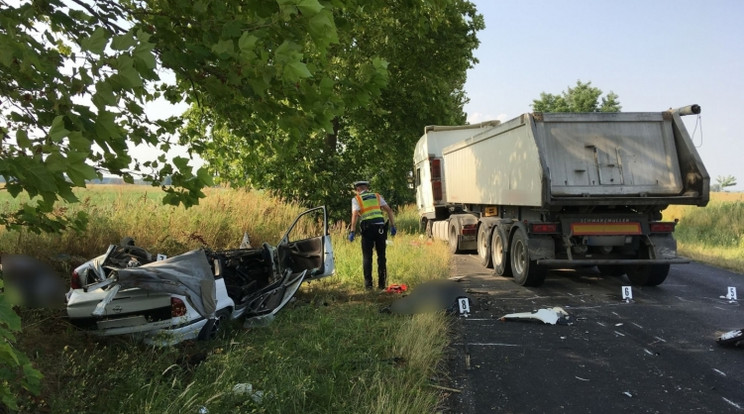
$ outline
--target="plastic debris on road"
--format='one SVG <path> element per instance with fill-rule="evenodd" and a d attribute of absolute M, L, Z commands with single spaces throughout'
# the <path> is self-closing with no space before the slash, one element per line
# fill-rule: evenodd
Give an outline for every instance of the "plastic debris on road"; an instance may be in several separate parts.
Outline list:
<path fill-rule="evenodd" d="M 573 325 L 574 320 L 563 308 L 559 307 L 540 309 L 533 312 L 525 312 L 508 314 L 501 317 L 500 319 L 504 321 L 511 320 L 537 320 L 547 324 L 556 325 L 554 324 L 567 325 Z"/>
<path fill-rule="evenodd" d="M 724 333 L 717 339 L 718 345 L 729 346 L 744 346 L 744 329 L 739 329 Z"/>

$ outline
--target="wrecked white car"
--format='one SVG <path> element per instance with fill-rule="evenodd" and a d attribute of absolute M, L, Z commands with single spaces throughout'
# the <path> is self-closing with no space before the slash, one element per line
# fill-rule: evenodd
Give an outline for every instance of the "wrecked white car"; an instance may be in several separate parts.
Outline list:
<path fill-rule="evenodd" d="M 245 317 L 246 324 L 265 323 L 286 305 L 304 281 L 314 280 L 334 274 L 334 260 L 329 232 L 326 206 L 306 210 L 297 217 L 284 236 L 275 247 L 265 243 L 260 248 L 244 247 L 237 249 L 218 251 L 199 249 L 168 258 L 159 257 L 133 244 L 131 240 L 110 246 L 106 253 L 85 263 L 74 270 L 70 290 L 67 294 L 67 314 L 72 324 L 101 336 L 130 334 L 142 338 L 147 344 L 168 345 L 191 339 L 205 339 L 214 337 L 223 321 Z M 307 237 L 306 233 L 314 228 L 320 228 L 317 232 L 323 234 Z"/>

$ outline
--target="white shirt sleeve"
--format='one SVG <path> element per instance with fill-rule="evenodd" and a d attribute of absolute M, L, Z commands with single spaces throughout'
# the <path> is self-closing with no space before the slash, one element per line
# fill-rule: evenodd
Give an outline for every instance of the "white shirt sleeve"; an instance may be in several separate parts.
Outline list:
<path fill-rule="evenodd" d="M 379 195 L 380 205 L 381 206 L 386 206 L 387 204 L 385 200 L 382 195 Z"/>

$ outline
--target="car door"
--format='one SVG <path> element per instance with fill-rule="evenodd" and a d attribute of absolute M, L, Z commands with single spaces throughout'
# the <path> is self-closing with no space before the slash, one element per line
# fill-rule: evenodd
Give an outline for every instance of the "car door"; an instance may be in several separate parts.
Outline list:
<path fill-rule="evenodd" d="M 305 280 L 313 280 L 332 275 L 335 271 L 335 264 L 329 230 L 326 205 L 307 210 L 299 215 L 294 221 L 278 244 L 277 248 L 280 270 L 283 274 L 286 269 L 290 269 L 292 274 L 307 271 Z"/>

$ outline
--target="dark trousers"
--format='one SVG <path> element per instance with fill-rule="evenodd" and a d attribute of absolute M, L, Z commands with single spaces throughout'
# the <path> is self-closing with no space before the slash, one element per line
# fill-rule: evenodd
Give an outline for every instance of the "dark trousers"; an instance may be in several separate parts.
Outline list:
<path fill-rule="evenodd" d="M 363 226 L 361 243 L 363 259 L 363 270 L 365 287 L 371 288 L 373 286 L 372 273 L 372 263 L 373 247 L 377 254 L 378 287 L 382 288 L 386 287 L 387 280 L 386 257 L 386 244 L 387 234 L 386 227 L 382 223 L 379 225 L 375 224 L 367 226 Z"/>

